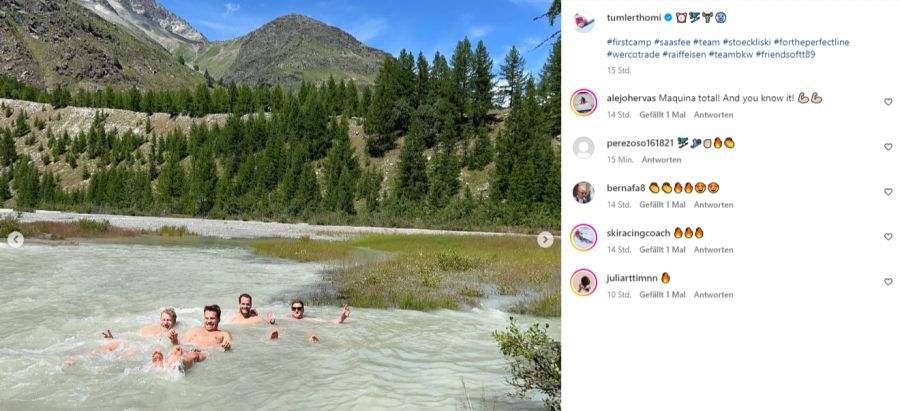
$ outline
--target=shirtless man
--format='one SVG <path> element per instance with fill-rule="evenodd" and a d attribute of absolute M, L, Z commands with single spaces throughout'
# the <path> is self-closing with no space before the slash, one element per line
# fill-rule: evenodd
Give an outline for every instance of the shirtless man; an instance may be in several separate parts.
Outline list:
<path fill-rule="evenodd" d="M 171 341 L 173 345 L 178 345 L 178 335 L 174 328 L 177 320 L 177 316 L 174 309 L 170 307 L 163 310 L 160 314 L 160 321 L 159 325 L 153 325 L 142 327 L 139 331 L 140 335 L 145 336 L 164 335 Z"/>
<path fill-rule="evenodd" d="M 174 328 L 177 317 L 174 308 L 165 308 L 160 314 L 160 324 L 142 327 L 138 333 L 143 336 L 164 335 L 170 340 L 173 345 L 178 345 L 178 335 Z M 120 339 L 115 339 L 109 329 L 102 333 L 104 338 L 114 340 L 97 350 L 102 351 L 111 352 L 116 350 L 122 346 L 125 341 Z"/>
<path fill-rule="evenodd" d="M 191 329 L 186 335 L 183 340 L 184 343 L 197 345 L 202 348 L 208 348 L 217 346 L 221 346 L 226 351 L 231 350 L 231 335 L 228 331 L 219 330 L 218 327 L 221 317 L 221 310 L 219 306 L 215 305 L 204 306 L 204 326 Z"/>
<path fill-rule="evenodd" d="M 252 306 L 252 297 L 247 293 L 239 295 L 239 312 L 229 319 L 231 323 L 242 324 L 257 323 L 263 321 L 274 325 L 275 320 L 271 312 L 269 312 L 264 320 Z"/>
<path fill-rule="evenodd" d="M 231 316 L 230 322 L 234 324 L 247 324 L 258 323 L 264 321 L 272 325 L 276 324 L 272 312 L 268 312 L 265 321 L 252 306 L 252 297 L 248 294 L 244 293 L 239 296 L 239 312 L 232 317 Z M 279 335 L 279 329 L 275 328 L 269 331 L 268 336 L 269 339 L 277 339 Z"/>
<path fill-rule="evenodd" d="M 318 322 L 331 322 L 337 324 L 343 324 L 352 311 L 348 303 L 344 305 L 341 313 L 338 318 L 331 320 L 326 320 L 304 316 L 305 305 L 301 299 L 296 299 L 291 304 L 291 313 L 288 318 L 296 320 L 310 320 Z"/>

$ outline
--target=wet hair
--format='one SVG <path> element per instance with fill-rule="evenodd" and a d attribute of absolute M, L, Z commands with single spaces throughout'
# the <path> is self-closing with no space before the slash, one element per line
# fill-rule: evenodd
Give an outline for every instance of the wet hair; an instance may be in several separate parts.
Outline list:
<path fill-rule="evenodd" d="M 171 317 L 173 325 L 177 322 L 177 316 L 174 308 L 170 307 L 166 308 L 161 311 L 161 315 L 163 314 L 167 314 Z"/>
<path fill-rule="evenodd" d="M 245 297 L 249 299 L 252 306 L 252 298 L 249 294 L 245 293 L 239 296 L 239 298 L 238 302 L 240 303 L 241 299 L 242 299 Z"/>
<path fill-rule="evenodd" d="M 590 285 L 590 280 L 588 276 L 583 276 L 580 281 L 582 285 L 586 287 Z"/>
<path fill-rule="evenodd" d="M 298 298 L 298 299 L 293 300 L 290 304 L 290 305 L 292 308 L 294 304 L 298 304 L 298 303 L 303 307 L 305 308 L 305 304 L 302 300 Z"/>
<path fill-rule="evenodd" d="M 204 307 L 204 313 L 208 311 L 211 311 L 216 313 L 217 320 L 221 318 L 221 311 L 220 307 L 216 304 L 212 304 L 214 305 L 209 305 Z"/>

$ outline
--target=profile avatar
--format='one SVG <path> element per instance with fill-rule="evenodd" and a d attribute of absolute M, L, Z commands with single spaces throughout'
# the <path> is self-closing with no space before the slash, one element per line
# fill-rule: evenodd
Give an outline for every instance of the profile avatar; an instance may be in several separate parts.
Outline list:
<path fill-rule="evenodd" d="M 570 287 L 578 296 L 589 296 L 597 289 L 597 279 L 595 274 L 591 271 L 587 269 L 580 269 L 573 273 L 570 280 Z"/>
<path fill-rule="evenodd" d="M 590 31 L 593 27 L 595 22 L 594 18 L 589 15 L 585 13 L 576 13 L 574 18 L 576 26 L 576 30 L 581 33 L 586 33 Z"/>

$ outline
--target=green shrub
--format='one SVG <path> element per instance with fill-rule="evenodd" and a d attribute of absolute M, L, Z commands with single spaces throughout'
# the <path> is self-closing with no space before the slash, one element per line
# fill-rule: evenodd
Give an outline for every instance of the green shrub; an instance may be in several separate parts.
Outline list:
<path fill-rule="evenodd" d="M 512 375 L 512 379 L 507 379 L 508 383 L 516 387 L 516 392 L 511 395 L 523 398 L 531 391 L 537 390 L 546 395 L 544 402 L 549 410 L 560 410 L 561 376 L 561 344 L 547 334 L 548 324 L 542 327 L 538 323 L 534 323 L 524 332 L 520 330 L 514 318 L 510 316 L 510 321 L 506 331 L 495 331 L 491 334 L 497 342 L 502 353 L 508 361 Z"/>
<path fill-rule="evenodd" d="M 476 268 L 478 264 L 476 259 L 471 257 L 466 257 L 453 250 L 441 251 L 437 256 L 437 265 L 441 270 L 449 272 L 461 272 L 470 270 Z"/>
<path fill-rule="evenodd" d="M 88 219 L 78 219 L 78 225 L 81 230 L 88 232 L 96 233 L 100 233 L 107 232 L 111 227 L 110 221 L 104 220 L 99 221 Z"/>
<path fill-rule="evenodd" d="M 13 231 L 20 231 L 20 227 L 18 219 L 12 216 L 8 216 L 0 220 L 0 238 L 4 241 L 7 236 Z"/>
<path fill-rule="evenodd" d="M 161 236 L 176 237 L 192 236 L 196 236 L 196 234 L 188 230 L 186 226 L 167 226 L 167 225 L 160 228 L 159 233 Z"/>

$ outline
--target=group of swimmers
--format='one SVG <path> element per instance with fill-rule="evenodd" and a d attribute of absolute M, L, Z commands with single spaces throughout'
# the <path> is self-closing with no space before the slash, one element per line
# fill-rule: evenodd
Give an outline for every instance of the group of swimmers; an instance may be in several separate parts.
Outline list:
<path fill-rule="evenodd" d="M 221 309 L 217 304 L 204 306 L 204 321 L 202 326 L 191 329 L 181 339 L 175 328 L 177 317 L 174 307 L 161 310 L 159 324 L 142 327 L 138 332 L 143 336 L 158 336 L 168 338 L 173 347 L 168 356 L 164 357 L 162 351 L 156 348 L 151 355 L 151 364 L 155 367 L 175 367 L 180 365 L 184 369 L 190 368 L 194 363 L 205 360 L 207 355 L 202 349 L 219 347 L 228 352 L 233 344 L 230 332 L 219 329 L 221 318 Z M 274 327 L 276 321 L 271 311 L 263 318 L 252 306 L 252 297 L 248 294 L 240 294 L 239 299 L 239 311 L 229 321 L 234 324 L 247 324 L 265 322 Z M 305 305 L 301 299 L 295 299 L 291 304 L 291 313 L 286 318 L 293 321 L 304 320 L 343 324 L 352 311 L 349 305 L 345 305 L 337 319 L 326 320 L 304 316 Z M 100 351 L 114 351 L 121 347 L 124 341 L 116 340 L 103 346 Z M 268 333 L 268 339 L 277 339 L 279 335 L 278 328 L 273 328 Z M 103 338 L 115 339 L 109 329 L 103 332 Z M 315 343 L 319 341 L 317 335 L 310 335 L 310 342 Z M 75 360 L 67 360 L 65 365 L 75 365 Z M 197 348 L 186 349 L 185 345 Z"/>

